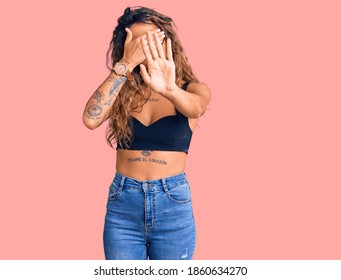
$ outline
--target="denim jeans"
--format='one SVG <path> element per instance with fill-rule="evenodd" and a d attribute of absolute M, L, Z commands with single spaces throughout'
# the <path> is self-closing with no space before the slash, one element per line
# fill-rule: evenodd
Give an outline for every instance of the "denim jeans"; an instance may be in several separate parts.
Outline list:
<path fill-rule="evenodd" d="M 163 178 L 150 180 L 138 180 L 134 178 L 128 177 L 116 171 L 113 181 L 109 187 L 103 235 L 103 240 L 105 256 L 105 260 L 145 260 L 149 258 L 151 260 L 191 260 L 193 255 L 196 243 L 196 229 L 192 206 L 190 185 L 185 172 L 175 175 Z"/>

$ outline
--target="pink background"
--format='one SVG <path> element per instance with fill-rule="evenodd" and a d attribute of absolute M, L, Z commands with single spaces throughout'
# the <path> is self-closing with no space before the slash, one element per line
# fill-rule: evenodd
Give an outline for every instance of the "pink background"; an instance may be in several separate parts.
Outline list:
<path fill-rule="evenodd" d="M 105 130 L 107 123 L 93 132 L 82 124 L 82 113 L 88 99 L 109 74 L 105 64 L 105 55 L 118 18 L 127 6 L 141 5 L 153 8 L 172 17 L 177 25 L 184 48 L 198 78 L 211 88 L 212 99 L 207 111 L 201 118 L 193 136 L 186 169 L 191 185 L 197 229 L 197 243 L 194 259 L 341 259 L 340 194 L 341 181 L 340 112 L 341 75 L 340 6 L 339 1 L 161 1 L 8 1 L 1 7 L 1 72 L 2 100 L 1 175 L 0 212 L 1 218 L 0 259 L 104 259 L 102 239 L 107 192 L 115 171 L 115 151 L 105 143 Z"/>

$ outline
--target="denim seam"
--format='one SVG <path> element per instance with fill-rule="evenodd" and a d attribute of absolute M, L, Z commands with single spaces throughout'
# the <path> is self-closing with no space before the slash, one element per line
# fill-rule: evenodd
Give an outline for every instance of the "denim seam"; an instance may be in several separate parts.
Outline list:
<path fill-rule="evenodd" d="M 169 199 L 176 203 L 181 204 L 185 204 L 191 202 L 192 198 L 191 197 L 191 193 L 189 189 L 190 196 L 189 199 L 181 201 L 176 200 L 173 198 L 172 197 L 170 191 L 172 191 L 168 189 L 167 186 L 165 186 L 166 194 Z M 182 184 L 178 186 L 175 187 L 181 187 L 179 186 L 187 185 L 188 187 L 188 183 L 184 183 L 186 184 Z"/>
<path fill-rule="evenodd" d="M 192 259 L 194 254 L 194 252 L 196 241 L 196 226 L 194 226 L 194 237 L 192 246 L 191 255 L 190 259 Z"/>

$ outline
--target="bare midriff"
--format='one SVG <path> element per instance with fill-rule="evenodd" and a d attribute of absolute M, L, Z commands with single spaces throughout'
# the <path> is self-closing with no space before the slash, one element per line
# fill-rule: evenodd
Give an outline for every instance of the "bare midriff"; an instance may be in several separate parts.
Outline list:
<path fill-rule="evenodd" d="M 185 152 L 173 151 L 167 151 L 133 150 L 117 149 L 116 158 L 116 168 L 117 172 L 129 177 L 140 180 L 149 180 L 158 179 L 171 176 L 176 175 L 184 171 L 185 167 L 186 159 L 187 155 Z"/>

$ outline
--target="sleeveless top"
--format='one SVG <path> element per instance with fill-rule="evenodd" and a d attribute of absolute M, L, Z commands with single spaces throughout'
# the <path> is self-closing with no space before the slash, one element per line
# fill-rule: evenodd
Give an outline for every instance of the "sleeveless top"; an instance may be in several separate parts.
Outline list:
<path fill-rule="evenodd" d="M 132 127 L 132 135 L 131 142 L 128 142 L 129 150 L 148 150 L 171 151 L 181 151 L 187 154 L 190 144 L 192 136 L 192 132 L 187 118 L 175 108 L 177 114 L 175 115 L 164 116 L 148 126 L 146 126 L 134 117 L 130 115 Z M 123 147 L 117 142 L 116 150 L 119 149 L 128 149 Z M 188 83 L 185 83 L 182 87 L 183 91 L 187 89 Z"/>

